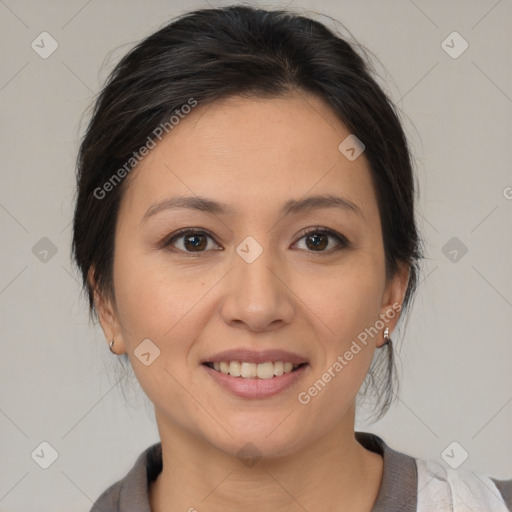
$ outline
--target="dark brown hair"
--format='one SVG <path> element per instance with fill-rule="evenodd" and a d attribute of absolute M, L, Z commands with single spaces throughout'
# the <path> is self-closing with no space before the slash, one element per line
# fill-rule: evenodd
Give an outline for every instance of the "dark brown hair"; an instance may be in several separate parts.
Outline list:
<path fill-rule="evenodd" d="M 356 51 L 353 45 L 318 21 L 289 11 L 258 9 L 241 4 L 227 7 L 192 11 L 174 20 L 136 45 L 117 65 L 108 78 L 96 101 L 77 159 L 77 194 L 73 228 L 72 255 L 82 275 L 84 289 L 88 293 L 90 315 L 95 314 L 94 295 L 87 275 L 92 267 L 98 291 L 115 304 L 113 285 L 113 263 L 116 220 L 127 179 L 119 180 L 104 194 L 99 192 L 114 175 L 126 176 L 126 164 L 153 135 L 156 129 L 192 98 L 201 106 L 234 95 L 250 97 L 277 97 L 293 90 L 302 90 L 321 97 L 349 130 L 363 142 L 376 192 L 382 227 L 387 279 L 396 274 L 398 262 L 405 262 L 410 268 L 409 279 L 401 314 L 407 309 L 417 285 L 418 263 L 421 258 L 420 241 L 415 221 L 414 208 L 415 185 L 408 145 L 395 108 L 371 75 L 369 65 Z M 375 388 L 380 406 L 378 418 L 387 410 L 394 396 L 394 360 L 392 343 L 379 352 L 364 384 Z"/>

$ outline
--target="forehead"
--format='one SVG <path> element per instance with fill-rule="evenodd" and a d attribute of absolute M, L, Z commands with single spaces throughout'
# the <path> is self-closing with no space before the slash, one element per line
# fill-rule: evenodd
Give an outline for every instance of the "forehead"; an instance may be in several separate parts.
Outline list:
<path fill-rule="evenodd" d="M 296 92 L 277 98 L 248 98 L 234 97 L 197 107 L 180 121 L 156 146 L 128 176 L 129 184 L 122 202 L 130 206 L 129 211 L 140 216 L 155 202 L 177 195 L 214 197 L 231 206 L 230 210 L 241 214 L 247 210 L 254 212 L 280 206 L 290 199 L 319 194 L 336 193 L 357 204 L 370 216 L 376 213 L 377 207 L 369 167 L 363 154 L 352 162 L 339 151 L 339 145 L 350 133 L 324 101 L 306 92 Z"/>

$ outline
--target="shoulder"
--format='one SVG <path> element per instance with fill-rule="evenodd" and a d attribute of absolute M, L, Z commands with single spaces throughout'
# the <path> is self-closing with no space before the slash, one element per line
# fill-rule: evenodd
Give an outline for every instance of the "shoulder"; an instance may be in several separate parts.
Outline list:
<path fill-rule="evenodd" d="M 492 478 L 491 479 L 498 489 L 503 499 L 509 508 L 512 512 L 512 479 L 506 480 L 500 480 Z"/>
<path fill-rule="evenodd" d="M 156 478 L 162 468 L 161 442 L 152 445 L 145 449 L 138 457 L 130 471 L 121 479 L 116 482 L 109 487 L 98 497 L 90 511 L 95 512 L 102 510 L 110 512 L 150 512 L 148 487 L 150 482 Z"/>
<path fill-rule="evenodd" d="M 119 505 L 121 489 L 123 485 L 123 480 L 119 480 L 104 491 L 101 494 L 96 500 L 90 512 L 96 512 L 99 510 L 107 510 L 113 512 L 119 512 Z"/>
<path fill-rule="evenodd" d="M 372 512 L 382 512 L 399 508 L 403 512 L 451 512 L 455 510 L 459 512 L 512 512 L 512 480 L 500 480 L 468 470 L 459 469 L 455 470 L 434 461 L 416 458 L 391 448 L 376 434 L 364 432 L 355 432 L 356 438 L 364 447 L 383 456 L 384 462 L 381 488 Z"/>
<path fill-rule="evenodd" d="M 454 469 L 448 468 L 437 462 L 429 460 L 415 459 L 417 467 L 418 483 L 418 512 L 426 512 L 432 510 L 432 506 L 436 506 L 436 510 L 443 511 L 459 510 L 466 511 L 509 512 L 512 508 L 512 480 L 495 480 L 490 477 L 470 470 Z"/>

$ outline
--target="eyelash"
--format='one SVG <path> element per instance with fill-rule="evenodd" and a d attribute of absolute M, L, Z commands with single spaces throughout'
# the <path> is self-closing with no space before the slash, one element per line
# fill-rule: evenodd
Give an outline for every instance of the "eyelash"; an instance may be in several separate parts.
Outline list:
<path fill-rule="evenodd" d="M 336 247 L 328 250 L 318 251 L 309 250 L 306 252 L 322 254 L 322 253 L 329 254 L 350 246 L 348 239 L 344 236 L 331 229 L 318 226 L 311 228 L 306 228 L 300 232 L 296 243 L 306 237 L 315 234 L 327 235 L 335 239 L 340 244 Z M 162 247 L 165 248 L 171 245 L 177 240 L 191 234 L 202 235 L 209 237 L 218 245 L 213 236 L 208 232 L 202 229 L 185 228 L 173 234 L 162 242 Z M 191 255 L 199 255 L 207 250 L 199 251 L 185 251 L 181 249 L 175 249 L 178 251 Z"/>

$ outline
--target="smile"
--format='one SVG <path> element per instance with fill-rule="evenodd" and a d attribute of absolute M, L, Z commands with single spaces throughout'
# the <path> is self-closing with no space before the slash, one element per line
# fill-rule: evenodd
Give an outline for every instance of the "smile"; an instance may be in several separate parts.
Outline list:
<path fill-rule="evenodd" d="M 305 375 L 309 367 L 308 363 L 293 364 L 289 362 L 270 362 L 256 363 L 233 361 L 223 361 L 221 362 L 206 362 L 201 365 L 213 381 L 232 395 L 246 399 L 265 399 L 281 393 L 290 388 Z M 234 375 L 230 374 L 232 368 Z"/>
<path fill-rule="evenodd" d="M 273 362 L 270 361 L 257 364 L 258 363 L 235 361 L 222 361 L 220 362 L 211 362 L 205 363 L 208 367 L 213 369 L 218 372 L 235 377 L 246 378 L 270 379 L 281 376 L 284 374 L 290 373 L 296 370 L 305 363 L 299 364 L 294 364 L 290 362 L 277 361 Z"/>

